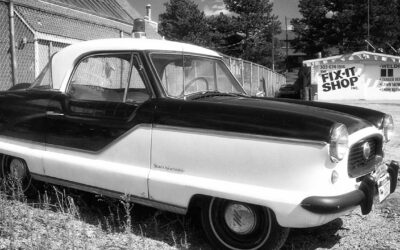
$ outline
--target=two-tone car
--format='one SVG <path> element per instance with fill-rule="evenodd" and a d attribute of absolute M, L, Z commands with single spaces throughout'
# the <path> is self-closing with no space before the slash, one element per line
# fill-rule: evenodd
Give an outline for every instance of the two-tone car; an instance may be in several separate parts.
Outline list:
<path fill-rule="evenodd" d="M 182 214 L 195 206 L 200 208 L 202 225 L 209 241 L 217 249 L 272 249 L 282 247 L 290 228 L 303 228 L 321 225 L 341 216 L 358 207 L 366 214 L 370 212 L 375 196 L 381 201 L 396 189 L 398 163 L 384 158 L 384 146 L 393 132 L 393 121 L 390 115 L 364 108 L 318 102 L 249 97 L 224 63 L 220 54 L 210 50 L 192 45 L 160 40 L 123 38 L 88 41 L 72 45 L 56 53 L 32 85 L 28 88 L 0 92 L 0 137 L 1 173 L 4 178 L 8 174 L 22 181 L 23 189 L 28 189 L 32 179 L 65 186 L 113 197 L 129 196 L 131 201 Z"/>

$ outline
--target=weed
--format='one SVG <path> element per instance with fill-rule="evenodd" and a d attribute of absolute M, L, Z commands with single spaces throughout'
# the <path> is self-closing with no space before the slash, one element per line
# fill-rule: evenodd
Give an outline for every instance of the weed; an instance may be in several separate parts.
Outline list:
<path fill-rule="evenodd" d="M 98 196 L 94 201 L 92 195 L 86 202 L 80 198 L 86 195 L 81 193 L 75 195 L 76 190 L 63 189 L 59 187 L 46 185 L 45 189 L 38 193 L 36 198 L 28 200 L 22 191 L 20 183 L 14 179 L 0 179 L 0 249 L 94 249 L 112 247 L 127 249 L 152 249 L 156 246 L 165 249 L 171 248 L 168 244 L 145 237 L 149 236 L 159 240 L 166 236 L 156 236 L 151 232 L 143 229 L 143 222 L 133 224 L 133 205 L 130 201 L 130 195 L 124 195 L 119 201 Z M 85 214 L 82 214 L 81 209 L 73 197 L 78 197 L 80 204 L 84 204 Z M 154 225 L 158 231 L 161 222 L 155 221 Z M 183 241 L 178 239 L 174 236 L 175 245 Z M 98 208 L 90 211 L 89 206 Z"/>

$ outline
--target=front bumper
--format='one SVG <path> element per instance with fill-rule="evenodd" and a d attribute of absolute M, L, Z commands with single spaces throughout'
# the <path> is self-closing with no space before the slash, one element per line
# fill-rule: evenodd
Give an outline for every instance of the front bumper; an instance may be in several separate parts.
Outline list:
<path fill-rule="evenodd" d="M 347 210 L 353 207 L 360 205 L 361 207 L 362 214 L 367 214 L 371 211 L 373 203 L 373 199 L 377 192 L 377 184 L 375 178 L 369 175 L 364 177 L 359 187 L 359 189 L 342 195 L 325 197 L 323 196 L 313 196 L 305 198 L 301 203 L 301 206 L 305 209 L 311 212 L 319 214 L 328 214 L 339 213 Z M 397 184 L 397 180 L 399 169 L 399 162 L 393 161 L 387 166 L 387 170 L 386 170 L 390 177 L 390 193 L 393 193 L 395 191 Z"/>

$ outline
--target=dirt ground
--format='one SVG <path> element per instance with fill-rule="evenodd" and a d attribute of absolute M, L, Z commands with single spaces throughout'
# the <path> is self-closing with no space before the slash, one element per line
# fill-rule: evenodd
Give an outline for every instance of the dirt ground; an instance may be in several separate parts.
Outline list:
<path fill-rule="evenodd" d="M 373 210 L 369 215 L 365 216 L 361 215 L 360 209 L 355 210 L 346 216 L 337 219 L 326 225 L 314 228 L 306 229 L 293 229 L 283 249 L 400 249 L 400 183 L 397 190 L 386 200 L 380 204 L 375 204 Z M 385 146 L 385 160 L 395 160 L 400 161 L 400 101 L 340 101 L 339 103 L 369 108 L 381 111 L 392 115 L 395 123 L 395 137 Z"/>

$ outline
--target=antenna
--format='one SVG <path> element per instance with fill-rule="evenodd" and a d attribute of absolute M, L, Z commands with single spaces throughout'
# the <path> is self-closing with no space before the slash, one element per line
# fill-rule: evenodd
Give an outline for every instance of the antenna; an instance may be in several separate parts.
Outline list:
<path fill-rule="evenodd" d="M 386 42 L 386 43 L 396 54 L 400 54 L 399 53 L 390 43 Z"/>
<path fill-rule="evenodd" d="M 376 49 L 368 40 L 364 40 L 369 46 L 373 48 L 374 51 L 373 52 L 377 51 L 376 50 Z"/>

